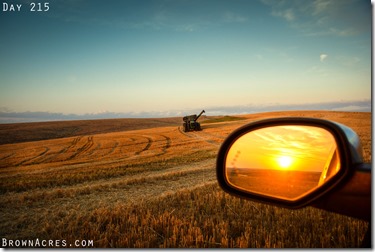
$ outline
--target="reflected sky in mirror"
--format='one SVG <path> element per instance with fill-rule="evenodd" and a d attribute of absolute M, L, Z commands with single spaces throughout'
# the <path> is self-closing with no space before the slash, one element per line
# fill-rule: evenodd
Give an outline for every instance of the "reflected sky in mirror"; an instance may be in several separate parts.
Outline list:
<path fill-rule="evenodd" d="M 265 194 L 274 197 L 288 199 L 296 199 L 304 195 L 308 192 L 320 186 L 336 174 L 340 167 L 340 161 L 335 140 L 331 133 L 325 129 L 311 126 L 297 126 L 285 125 L 264 128 L 252 131 L 242 136 L 235 141 L 228 152 L 226 162 L 226 173 L 228 181 L 234 186 L 250 192 Z"/>
<path fill-rule="evenodd" d="M 324 129 L 310 126 L 277 126 L 260 129 L 253 131 L 244 135 L 235 142 L 228 153 L 227 160 L 227 167 L 240 168 L 268 169 L 291 170 L 316 171 L 321 171 L 327 161 L 327 156 L 336 149 L 336 143 L 331 133 Z"/>

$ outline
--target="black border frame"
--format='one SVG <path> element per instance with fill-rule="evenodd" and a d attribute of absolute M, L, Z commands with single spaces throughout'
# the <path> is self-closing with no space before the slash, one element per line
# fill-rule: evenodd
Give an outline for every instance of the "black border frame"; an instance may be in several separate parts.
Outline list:
<path fill-rule="evenodd" d="M 349 179 L 354 172 L 351 168 L 353 164 L 352 154 L 350 148 L 350 142 L 343 129 L 337 124 L 331 121 L 316 118 L 296 117 L 281 117 L 256 121 L 241 127 L 229 134 L 220 147 L 217 158 L 216 167 L 217 180 L 222 189 L 228 193 L 240 197 L 274 205 L 290 208 L 300 208 L 310 204 L 327 193 L 337 188 L 339 184 L 342 184 Z M 248 132 L 266 127 L 277 126 L 281 126 L 284 125 L 299 125 L 320 127 L 329 131 L 333 135 L 340 153 L 341 168 L 339 172 L 332 177 L 329 181 L 316 189 L 295 200 L 287 200 L 249 192 L 236 188 L 230 185 L 226 178 L 225 171 L 226 156 L 232 144 L 240 137 Z"/>

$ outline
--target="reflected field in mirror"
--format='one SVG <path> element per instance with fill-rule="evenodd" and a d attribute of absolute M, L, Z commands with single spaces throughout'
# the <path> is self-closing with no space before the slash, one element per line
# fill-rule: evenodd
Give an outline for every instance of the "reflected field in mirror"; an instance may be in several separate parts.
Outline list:
<path fill-rule="evenodd" d="M 235 141 L 230 148 L 226 158 L 226 175 L 227 179 L 232 186 L 250 192 L 262 194 L 266 194 L 272 197 L 287 199 L 297 199 L 306 193 L 317 188 L 326 182 L 340 170 L 340 159 L 335 140 L 331 133 L 325 129 L 312 126 L 284 125 L 263 128 L 252 131 L 242 136 Z"/>

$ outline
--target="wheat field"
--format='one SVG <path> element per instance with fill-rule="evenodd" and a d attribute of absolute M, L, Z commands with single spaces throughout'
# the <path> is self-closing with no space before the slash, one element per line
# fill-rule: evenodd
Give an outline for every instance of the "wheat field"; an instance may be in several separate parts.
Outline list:
<path fill-rule="evenodd" d="M 366 163 L 371 161 L 371 113 L 312 111 L 293 111 L 242 115 L 233 120 L 206 117 L 202 118 L 202 131 L 186 133 L 182 131 L 177 118 L 144 125 L 148 121 L 127 121 L 132 127 L 122 127 L 117 120 L 105 121 L 105 127 L 95 120 L 75 125 L 70 122 L 7 125 L 0 125 L 0 195 L 2 203 L 0 207 L 0 238 L 8 244 L 17 240 L 60 241 L 47 243 L 47 247 L 101 247 L 142 248 L 350 248 L 359 247 L 367 228 L 366 222 L 310 207 L 297 210 L 291 210 L 240 199 L 224 193 L 217 184 L 215 167 L 216 155 L 221 143 L 230 132 L 243 125 L 259 119 L 288 116 L 312 117 L 333 120 L 347 125 L 356 131 L 361 139 Z"/>

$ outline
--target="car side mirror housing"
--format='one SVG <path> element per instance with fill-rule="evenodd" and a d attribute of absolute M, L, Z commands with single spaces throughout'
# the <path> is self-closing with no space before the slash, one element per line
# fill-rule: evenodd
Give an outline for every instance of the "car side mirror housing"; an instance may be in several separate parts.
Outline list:
<path fill-rule="evenodd" d="M 236 130 L 229 135 L 222 144 L 218 152 L 216 169 L 218 182 L 225 191 L 234 195 L 262 202 L 290 208 L 298 208 L 308 205 L 346 181 L 353 173 L 353 166 L 363 163 L 362 149 L 359 137 L 353 130 L 346 126 L 335 122 L 313 118 L 293 118 L 278 118 L 259 121 L 246 125 Z"/>

